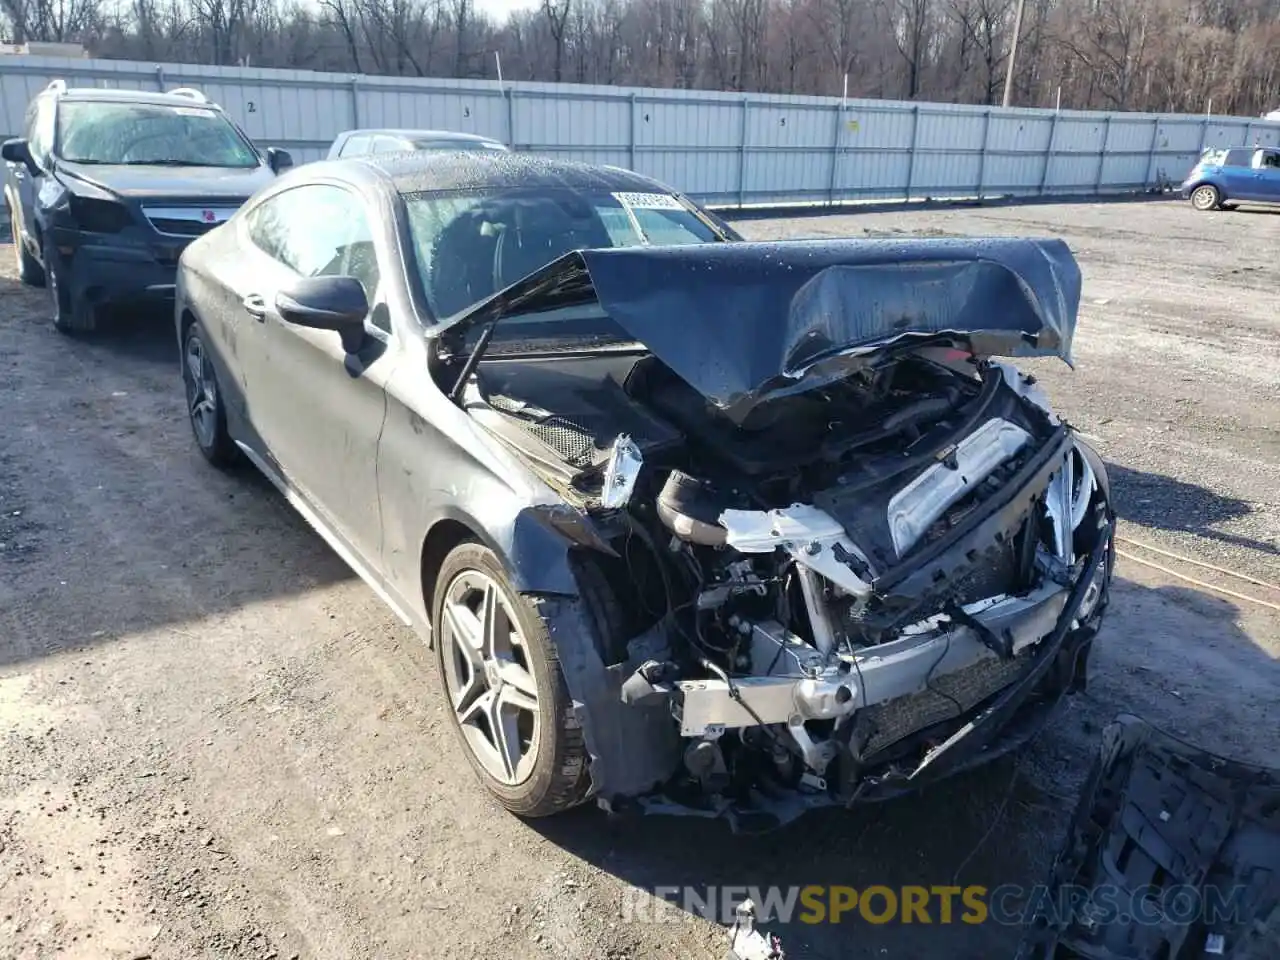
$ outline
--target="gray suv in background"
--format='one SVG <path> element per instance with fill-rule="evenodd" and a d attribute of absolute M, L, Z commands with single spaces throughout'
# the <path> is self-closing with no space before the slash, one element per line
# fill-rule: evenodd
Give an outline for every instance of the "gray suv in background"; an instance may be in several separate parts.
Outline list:
<path fill-rule="evenodd" d="M 48 288 L 54 326 L 66 333 L 94 331 L 107 308 L 172 300 L 178 258 L 190 241 L 228 219 L 242 203 L 293 163 L 287 152 L 273 148 L 261 152 L 218 106 L 188 87 L 162 94 L 113 89 L 70 89 L 56 79 L 32 101 L 26 112 L 23 136 L 3 143 L 5 170 L 4 194 L 11 221 L 17 267 L 23 283 Z"/>

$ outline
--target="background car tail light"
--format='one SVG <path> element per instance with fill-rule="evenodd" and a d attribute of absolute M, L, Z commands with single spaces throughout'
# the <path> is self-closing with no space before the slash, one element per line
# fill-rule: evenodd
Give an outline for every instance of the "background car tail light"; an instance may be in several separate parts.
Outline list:
<path fill-rule="evenodd" d="M 129 211 L 122 205 L 112 201 L 72 196 L 69 202 L 70 211 L 77 224 L 86 231 L 101 233 L 117 233 L 131 222 Z"/>

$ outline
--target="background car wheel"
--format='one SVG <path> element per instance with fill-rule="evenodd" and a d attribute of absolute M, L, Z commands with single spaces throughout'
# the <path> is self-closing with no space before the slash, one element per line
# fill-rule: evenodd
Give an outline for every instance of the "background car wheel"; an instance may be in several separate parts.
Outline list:
<path fill-rule="evenodd" d="M 93 333 L 97 328 L 97 310 L 81 297 L 73 296 L 65 283 L 65 269 L 58 262 L 48 240 L 44 248 L 46 253 L 45 285 L 49 293 L 53 324 L 58 331 L 69 335 Z"/>
<path fill-rule="evenodd" d="M 434 642 L 441 682 L 449 702 L 454 723 L 470 763 L 486 789 L 508 810 L 523 817 L 541 817 L 561 812 L 583 801 L 589 785 L 588 757 L 580 728 L 574 715 L 555 647 L 535 606 L 513 589 L 498 559 L 490 550 L 472 542 L 456 547 L 444 561 L 437 579 L 432 614 Z"/>
<path fill-rule="evenodd" d="M 1218 189 L 1211 185 L 1206 184 L 1198 187 L 1191 193 L 1191 202 L 1194 208 L 1199 211 L 1209 211 L 1218 208 L 1221 199 Z"/>
<path fill-rule="evenodd" d="M 44 285 L 45 281 L 44 271 L 40 264 L 31 254 L 22 240 L 16 211 L 10 210 L 11 237 L 15 253 L 15 264 L 20 281 L 26 285 L 39 287 Z"/>
<path fill-rule="evenodd" d="M 213 364 L 208 354 L 202 329 L 198 323 L 192 323 L 187 329 L 183 339 L 183 374 L 189 419 L 198 447 L 206 459 L 215 466 L 222 468 L 229 467 L 239 459 L 239 451 L 227 430 L 225 411 Z"/>

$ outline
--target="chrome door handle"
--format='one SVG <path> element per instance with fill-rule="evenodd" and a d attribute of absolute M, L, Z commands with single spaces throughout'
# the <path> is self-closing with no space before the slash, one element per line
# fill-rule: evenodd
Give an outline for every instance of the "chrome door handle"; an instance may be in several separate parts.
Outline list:
<path fill-rule="evenodd" d="M 250 293 L 243 297 L 242 302 L 243 309 L 251 316 L 260 321 L 265 320 L 267 310 L 264 298 L 260 294 Z"/>

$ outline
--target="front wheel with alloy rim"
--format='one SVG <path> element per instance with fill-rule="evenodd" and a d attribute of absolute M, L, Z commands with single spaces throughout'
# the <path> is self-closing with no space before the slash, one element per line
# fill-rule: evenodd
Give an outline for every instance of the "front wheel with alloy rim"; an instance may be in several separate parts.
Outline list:
<path fill-rule="evenodd" d="M 225 411 L 215 369 L 208 352 L 204 332 L 197 321 L 187 327 L 183 340 L 183 374 L 189 419 L 199 450 L 211 464 L 220 467 L 231 466 L 238 458 L 238 450 L 227 429 Z"/>
<path fill-rule="evenodd" d="M 1198 187 L 1191 193 L 1191 203 L 1196 210 L 1204 212 L 1217 209 L 1221 199 L 1219 191 L 1212 185 L 1205 184 Z"/>
<path fill-rule="evenodd" d="M 513 589 L 496 555 L 477 543 L 464 543 L 447 555 L 437 579 L 432 612 L 433 634 L 439 672 L 456 729 L 469 761 L 484 786 L 510 812 L 530 818 L 556 814 L 581 802 L 589 787 L 588 756 L 568 693 L 555 647 L 535 606 Z"/>
<path fill-rule="evenodd" d="M 39 262 L 31 254 L 22 238 L 16 210 L 10 210 L 11 238 L 15 253 L 15 264 L 20 281 L 26 285 L 38 287 L 43 286 L 45 282 L 45 273 Z"/>

